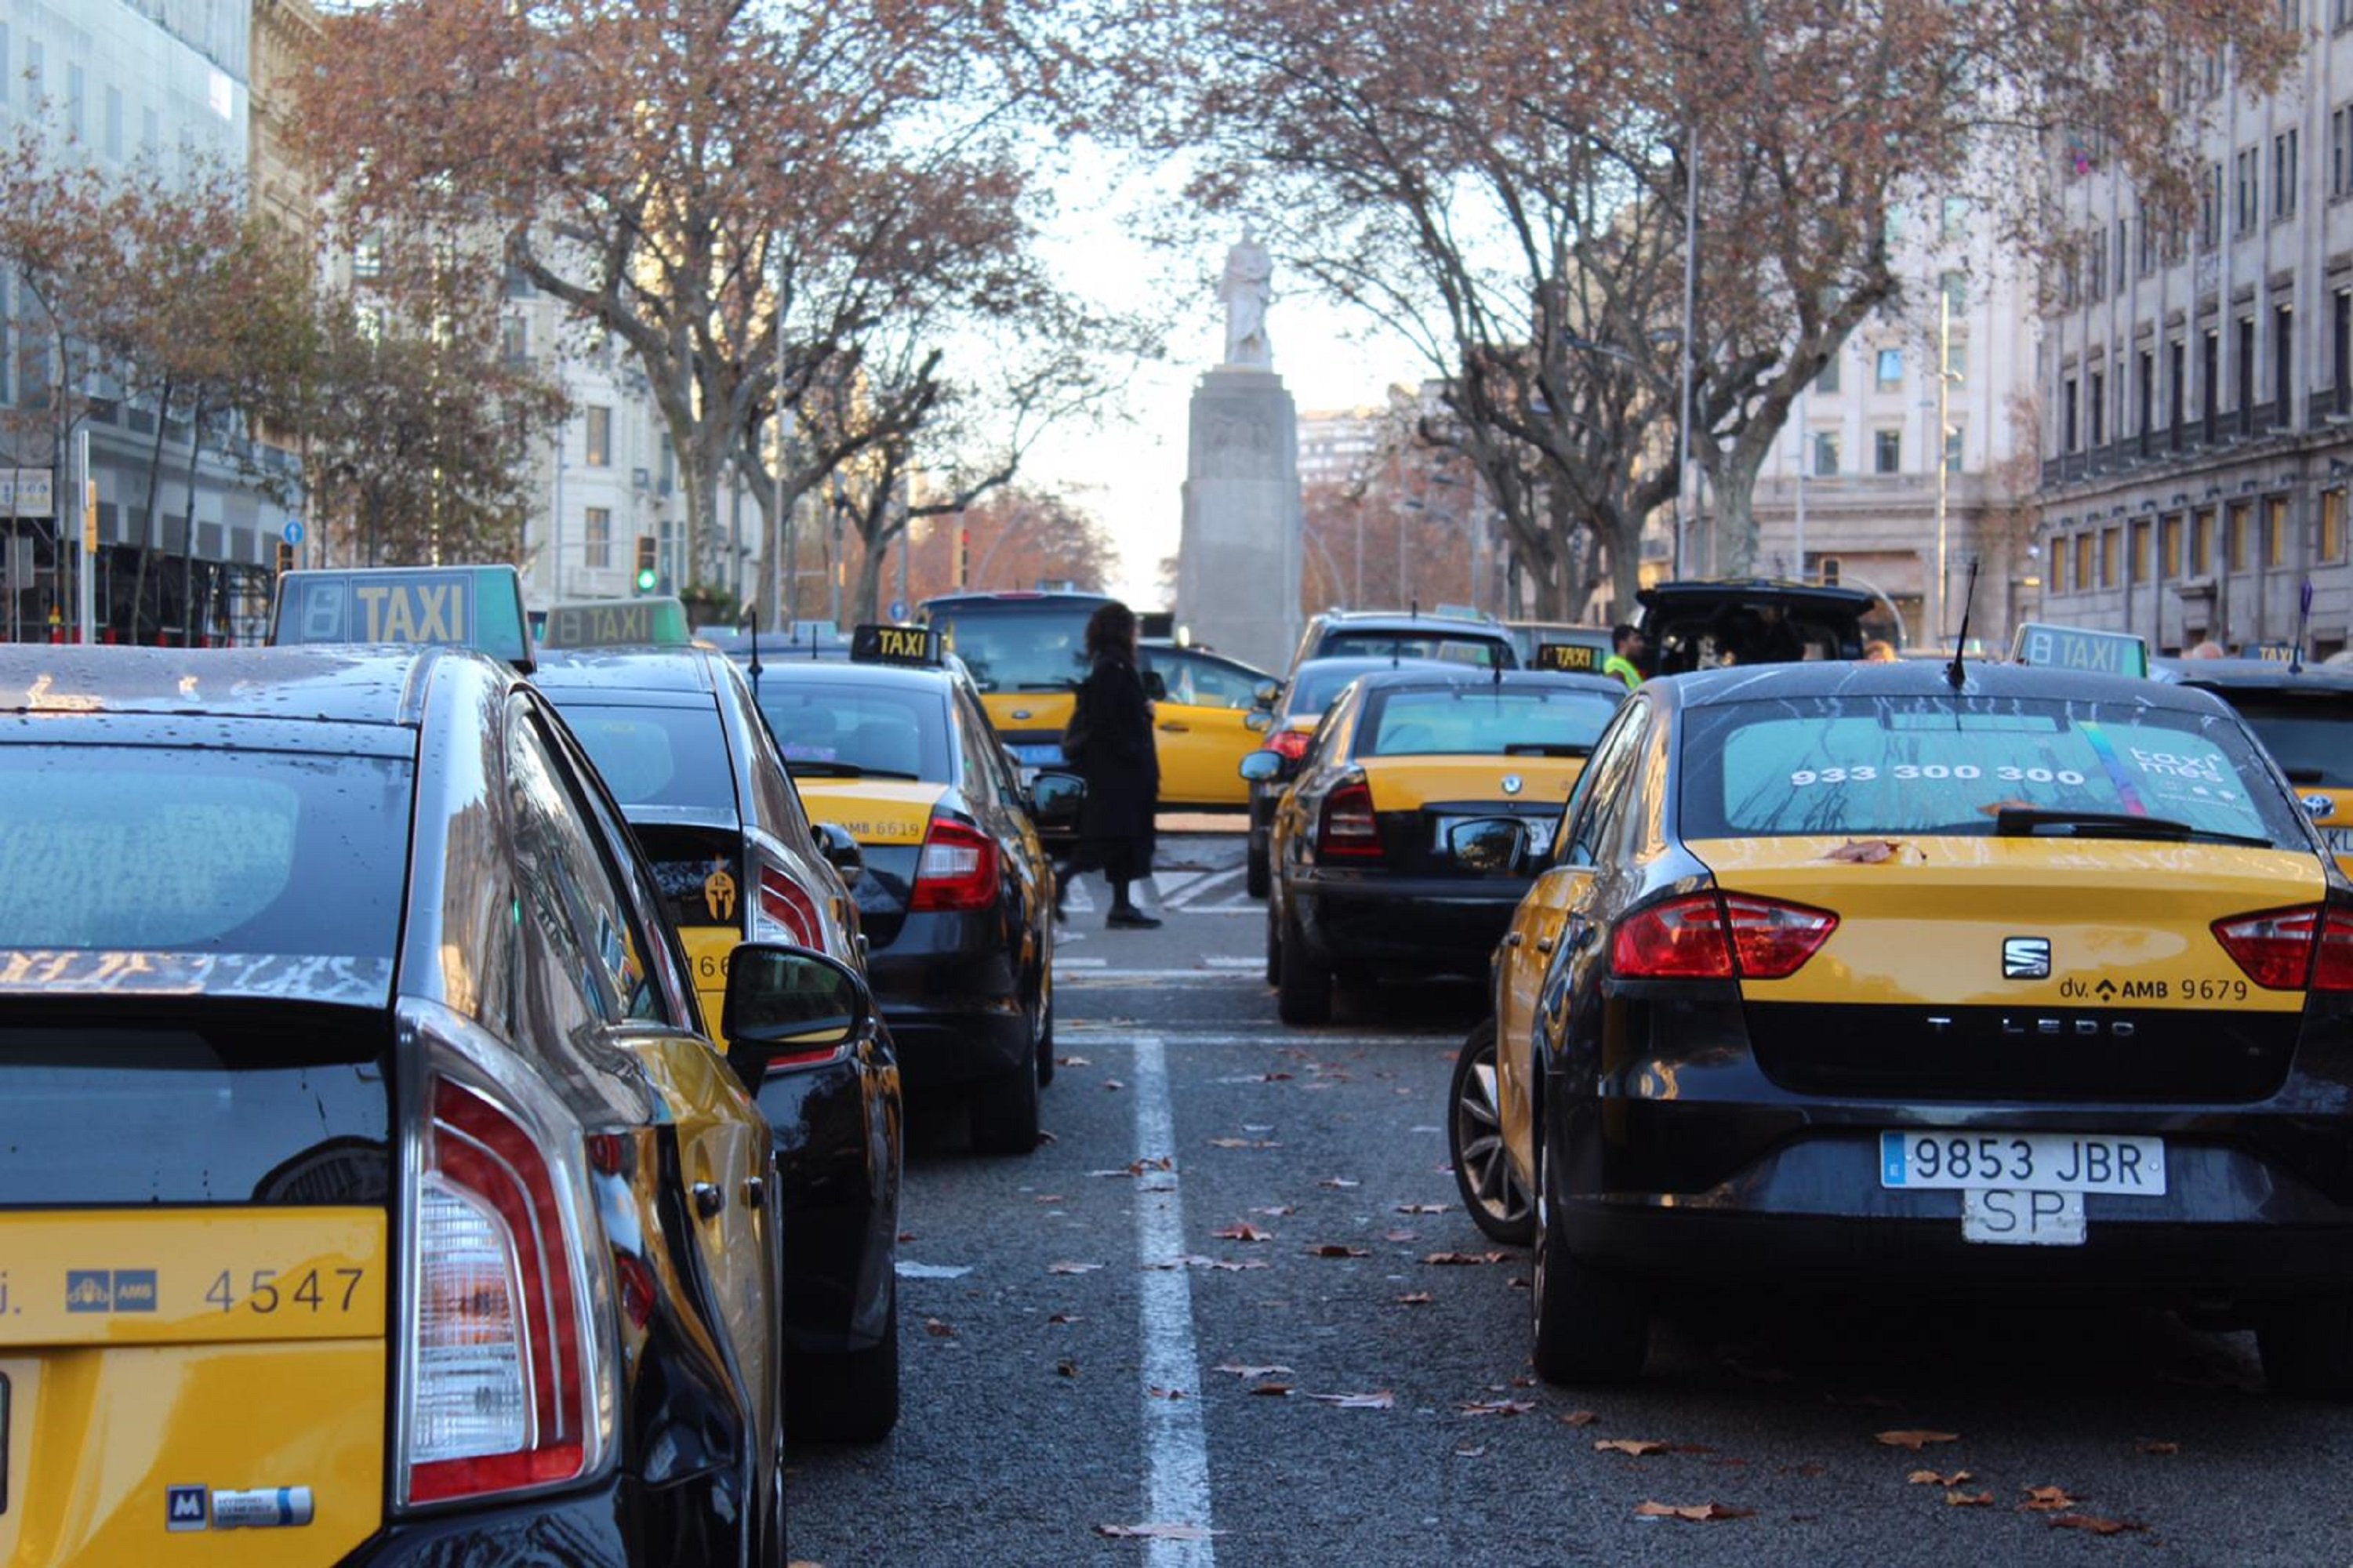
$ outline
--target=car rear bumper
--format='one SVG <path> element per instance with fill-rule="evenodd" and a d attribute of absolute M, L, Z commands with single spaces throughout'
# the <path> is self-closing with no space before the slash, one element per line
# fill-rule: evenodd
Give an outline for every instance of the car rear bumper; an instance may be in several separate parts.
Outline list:
<path fill-rule="evenodd" d="M 706 1473 L 661 1487 L 648 1486 L 618 1471 L 588 1489 L 405 1521 L 389 1525 L 343 1560 L 345 1568 L 446 1568 L 449 1565 L 557 1562 L 585 1568 L 648 1568 L 675 1563 L 737 1561 L 744 1500 L 733 1474 Z"/>
<path fill-rule="evenodd" d="M 974 1081 L 1002 1075 L 1029 1058 L 1031 1048 L 1024 961 L 1007 939 L 1001 915 L 992 910 L 967 914 L 928 912 L 909 915 L 890 945 L 869 954 L 869 974 L 880 1008 L 889 1022 L 905 1079 L 915 1088 Z"/>
<path fill-rule="evenodd" d="M 1285 890 L 1311 957 L 1327 965 L 1372 961 L 1409 973 L 1485 975 L 1496 943 L 1502 939 L 1527 884 L 1519 879 L 1391 878 L 1372 873 L 1351 875 L 1347 879 L 1300 879 L 1292 881 Z"/>

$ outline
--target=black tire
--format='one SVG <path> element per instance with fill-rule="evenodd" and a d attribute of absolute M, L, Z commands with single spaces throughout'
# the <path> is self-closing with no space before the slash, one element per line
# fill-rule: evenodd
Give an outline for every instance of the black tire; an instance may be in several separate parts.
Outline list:
<path fill-rule="evenodd" d="M 1270 903 L 1266 919 L 1264 981 L 1270 986 L 1279 985 L 1282 969 L 1282 942 L 1280 926 L 1273 906 Z"/>
<path fill-rule="evenodd" d="M 2282 1304 L 2270 1309 L 2257 1323 L 2257 1344 L 2265 1376 L 2273 1392 L 2287 1395 L 2341 1401 L 2353 1397 L 2353 1298 L 2339 1296 Z"/>
<path fill-rule="evenodd" d="M 1056 1068 L 1054 1039 L 1054 1021 L 1053 1000 L 1050 981 L 1041 981 L 1042 1005 L 1044 1015 L 1039 1033 L 1037 1051 L 1037 1080 L 1041 1089 L 1051 1084 Z"/>
<path fill-rule="evenodd" d="M 1040 1084 L 1034 1062 L 1025 1060 L 1010 1070 L 978 1085 L 969 1100 L 971 1140 L 976 1152 L 1027 1156 L 1036 1150 L 1039 1127 Z"/>
<path fill-rule="evenodd" d="M 1534 1255 L 1531 1279 L 1532 1361 L 1537 1374 L 1548 1384 L 1579 1385 L 1620 1384 L 1638 1378 L 1647 1356 L 1650 1314 L 1649 1296 L 1637 1283 L 1578 1262 L 1567 1252 L 1562 1218 L 1546 1199 L 1545 1143 L 1540 1129 L 1535 1142 L 1535 1181 Z"/>
<path fill-rule="evenodd" d="M 1490 1238 L 1513 1246 L 1529 1246 L 1535 1235 L 1534 1202 L 1514 1173 L 1503 1140 L 1497 1098 L 1495 1024 L 1489 1018 L 1473 1031 L 1458 1053 L 1450 1083 L 1448 1125 L 1451 1159 L 1461 1200 L 1477 1227 Z"/>
<path fill-rule="evenodd" d="M 885 1315 L 885 1331 L 877 1344 L 866 1350 L 828 1355 L 797 1352 L 787 1357 L 786 1406 L 788 1432 L 795 1441 L 874 1443 L 887 1436 L 896 1426 L 900 1408 L 900 1363 L 895 1279 L 890 1283 Z"/>
<path fill-rule="evenodd" d="M 1330 1020 L 1333 994 L 1333 976 L 1330 969 L 1315 963 L 1303 940 L 1295 920 L 1286 916 L 1282 927 L 1282 955 L 1277 978 L 1279 1018 L 1287 1025 L 1310 1026 L 1325 1024 Z"/>
<path fill-rule="evenodd" d="M 1269 897 L 1271 881 L 1270 847 L 1254 832 L 1250 838 L 1246 859 L 1245 889 L 1247 896 L 1256 900 Z"/>

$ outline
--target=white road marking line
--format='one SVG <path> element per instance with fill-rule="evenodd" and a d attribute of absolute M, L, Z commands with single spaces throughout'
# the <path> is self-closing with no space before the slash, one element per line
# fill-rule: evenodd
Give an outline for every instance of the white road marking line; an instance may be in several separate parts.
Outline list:
<path fill-rule="evenodd" d="M 1083 974 L 1071 976 L 1071 980 L 1091 983 L 1108 981 L 1124 983 L 1135 980 L 1210 982 L 1229 984 L 1243 980 L 1255 980 L 1255 976 L 1234 971 L 1196 969 L 1192 968 L 1135 969 L 1107 968 L 1086 970 Z"/>
<path fill-rule="evenodd" d="M 1211 888 L 1242 875 L 1246 868 L 1238 866 L 1190 878 L 1181 891 L 1163 899 L 1170 909 L 1185 907 Z"/>
<path fill-rule="evenodd" d="M 1243 955 L 1205 955 L 1201 962 L 1211 969 L 1255 970 L 1261 968 L 1264 961 L 1261 958 Z"/>
<path fill-rule="evenodd" d="M 1171 1170 L 1137 1187 L 1135 1209 L 1140 1274 L 1139 1313 L 1142 1343 L 1143 1420 L 1147 1468 L 1145 1517 L 1148 1521 L 1211 1527 L 1211 1497 L 1198 1356 L 1195 1340 L 1188 1269 L 1152 1267 L 1187 1253 L 1178 1173 Z M 1176 1145 L 1163 1044 L 1155 1035 L 1134 1040 L 1135 1152 L 1139 1160 L 1155 1161 L 1175 1154 Z M 1145 1561 L 1154 1568 L 1214 1568 L 1215 1552 L 1211 1541 L 1149 1540 Z M 1182 1398 L 1155 1396 L 1153 1390 L 1181 1391 Z"/>
<path fill-rule="evenodd" d="M 1054 960 L 1054 967 L 1057 972 L 1066 969 L 1100 970 L 1109 965 L 1110 960 L 1100 958 L 1068 957 L 1057 954 Z"/>

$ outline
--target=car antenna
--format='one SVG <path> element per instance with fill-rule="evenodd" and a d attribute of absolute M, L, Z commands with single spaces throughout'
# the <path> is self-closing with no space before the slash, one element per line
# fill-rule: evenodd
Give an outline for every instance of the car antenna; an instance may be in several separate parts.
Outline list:
<path fill-rule="evenodd" d="M 760 655 L 757 617 L 755 614 L 749 623 L 750 656 L 748 669 L 754 696 L 758 695 L 760 680 L 764 667 Z"/>
<path fill-rule="evenodd" d="M 1964 612 L 1953 658 L 1946 671 L 1947 681 L 1957 692 L 1965 685 L 1964 655 L 1979 563 L 1976 558 L 1972 558 L 1964 597 Z"/>

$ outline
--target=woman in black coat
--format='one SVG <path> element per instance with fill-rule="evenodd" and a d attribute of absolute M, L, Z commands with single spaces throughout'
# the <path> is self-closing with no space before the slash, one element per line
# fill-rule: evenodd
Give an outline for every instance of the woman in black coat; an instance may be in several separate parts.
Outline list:
<path fill-rule="evenodd" d="M 1113 928 L 1152 929 L 1163 923 L 1137 909 L 1130 900 L 1130 884 L 1151 874 L 1159 771 L 1150 707 L 1136 663 L 1136 616 L 1124 604 L 1103 605 L 1089 619 L 1084 638 L 1092 670 L 1079 688 L 1074 713 L 1064 737 L 1064 752 L 1071 768 L 1086 780 L 1076 851 L 1057 874 L 1057 914 L 1069 879 L 1086 869 L 1101 869 L 1113 889 L 1113 901 L 1107 923 Z"/>

